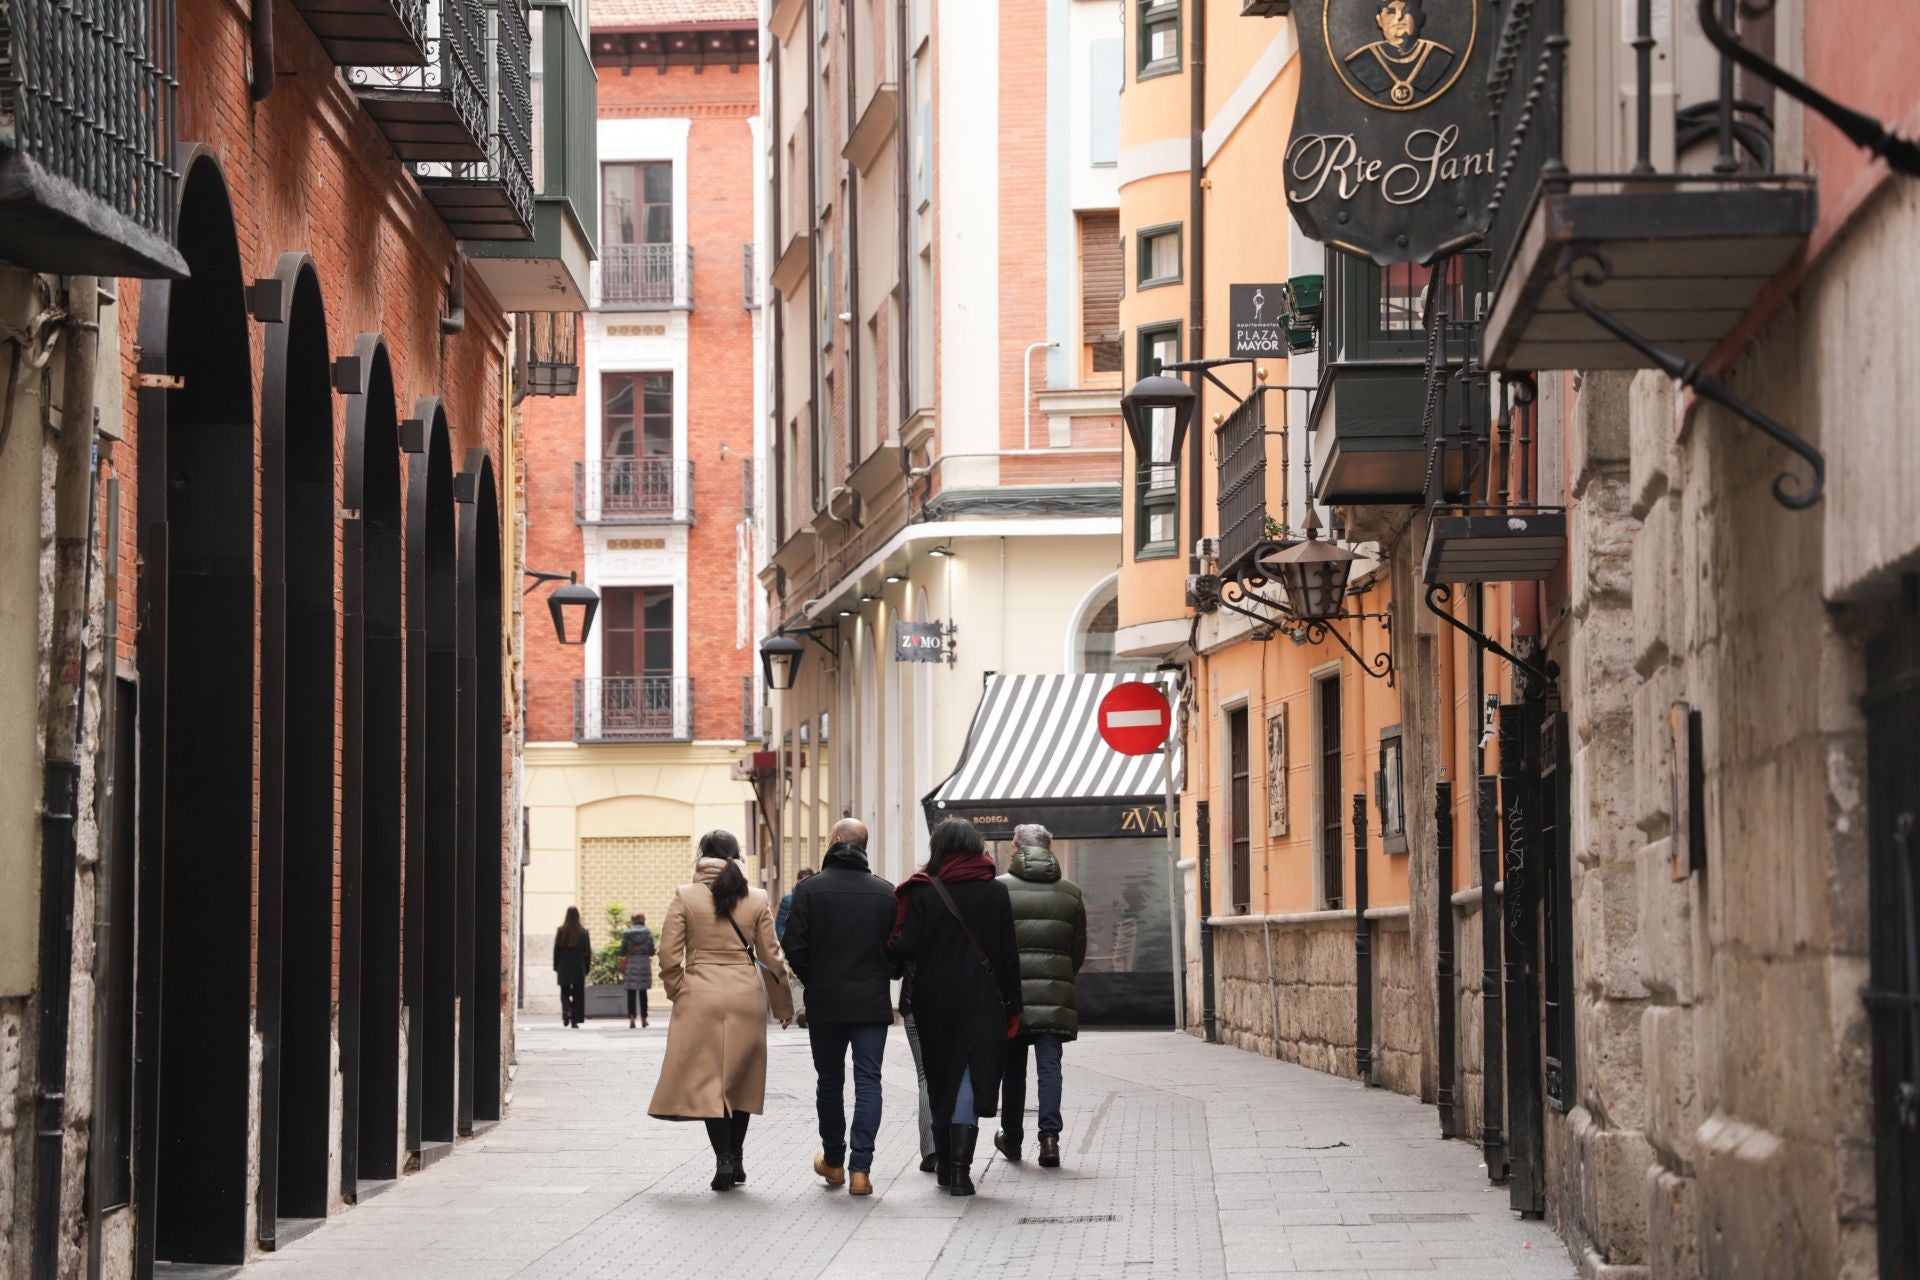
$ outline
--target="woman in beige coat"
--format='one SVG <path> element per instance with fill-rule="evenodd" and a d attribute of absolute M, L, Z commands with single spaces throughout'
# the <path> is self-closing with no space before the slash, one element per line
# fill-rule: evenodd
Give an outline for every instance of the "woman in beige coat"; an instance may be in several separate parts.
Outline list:
<path fill-rule="evenodd" d="M 657 1119 L 705 1121 L 717 1164 L 711 1187 L 720 1192 L 745 1181 L 741 1149 L 750 1117 L 763 1112 L 766 1068 L 766 1024 L 769 1011 L 786 1027 L 793 1018 L 791 995 L 783 978 L 762 977 L 784 973 L 768 894 L 747 884 L 736 838 L 723 830 L 701 837 L 695 882 L 676 889 L 665 924 L 658 955 L 661 979 L 672 1008 L 665 1061 L 648 1112 Z"/>

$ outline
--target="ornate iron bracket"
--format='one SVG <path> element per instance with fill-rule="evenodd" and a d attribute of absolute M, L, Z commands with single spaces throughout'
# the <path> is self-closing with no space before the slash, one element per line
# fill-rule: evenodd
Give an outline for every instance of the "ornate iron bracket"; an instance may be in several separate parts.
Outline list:
<path fill-rule="evenodd" d="M 1280 632 L 1302 644 L 1319 644 L 1331 637 L 1352 657 L 1366 675 L 1385 680 L 1389 687 L 1395 686 L 1395 671 L 1391 650 L 1391 616 L 1387 613 L 1341 613 L 1322 619 L 1302 619 L 1283 606 L 1258 592 L 1268 579 L 1257 573 L 1244 571 L 1223 578 L 1219 604 L 1256 622 L 1269 633 Z M 1377 619 L 1388 634 L 1388 645 L 1370 659 L 1364 656 L 1333 623 Z M 1264 607 L 1272 612 L 1266 615 L 1241 603 L 1245 601 Z"/>
<path fill-rule="evenodd" d="M 1427 609 L 1438 618 L 1468 637 L 1475 645 L 1504 659 L 1544 690 L 1554 686 L 1559 673 L 1558 665 L 1549 659 L 1542 665 L 1538 665 L 1512 652 L 1492 638 L 1456 618 L 1442 606 L 1452 598 L 1449 584 L 1437 583 L 1428 586 L 1424 598 Z"/>
<path fill-rule="evenodd" d="M 1611 276 L 1611 263 L 1603 251 L 1592 245 L 1572 244 L 1563 253 L 1556 270 L 1564 292 L 1575 307 L 1622 342 L 1636 350 L 1658 368 L 1699 395 L 1726 408 L 1808 463 L 1814 475 L 1798 487 L 1791 472 L 1777 474 L 1771 489 L 1777 502 L 1791 510 L 1805 510 L 1819 502 L 1824 488 L 1825 464 L 1821 451 L 1773 419 L 1735 396 L 1716 376 L 1704 370 L 1698 362 L 1686 360 L 1652 343 L 1588 296 L 1581 287 L 1595 288 Z"/>
<path fill-rule="evenodd" d="M 1828 120 L 1845 137 L 1874 156 L 1885 160 L 1894 171 L 1909 176 L 1920 176 L 1920 144 L 1902 137 L 1891 126 L 1833 99 L 1747 47 L 1721 23 L 1715 0 L 1697 0 L 1696 13 L 1703 33 L 1721 54 Z M 1772 0 L 1752 4 L 1743 0 L 1741 10 L 1753 17 L 1772 10 Z"/>

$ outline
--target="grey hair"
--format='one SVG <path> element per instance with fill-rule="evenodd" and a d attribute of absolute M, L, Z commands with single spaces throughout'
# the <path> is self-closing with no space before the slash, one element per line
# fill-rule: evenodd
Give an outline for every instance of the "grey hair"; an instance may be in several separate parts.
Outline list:
<path fill-rule="evenodd" d="M 1051 850 L 1052 833 L 1043 825 L 1034 823 L 1016 825 L 1013 831 L 1013 840 L 1016 847 L 1038 847 Z"/>

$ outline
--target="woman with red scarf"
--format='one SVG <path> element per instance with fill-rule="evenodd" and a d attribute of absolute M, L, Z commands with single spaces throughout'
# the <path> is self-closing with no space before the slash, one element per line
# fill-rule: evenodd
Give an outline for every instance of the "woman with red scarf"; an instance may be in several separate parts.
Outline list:
<path fill-rule="evenodd" d="M 896 923 L 888 949 L 895 960 L 911 966 L 912 998 L 934 1117 L 937 1181 L 956 1197 L 975 1194 L 970 1171 L 981 1117 L 994 1117 L 1007 1041 L 1017 1033 L 1022 1006 L 1019 961 L 1010 898 L 976 828 L 963 819 L 947 819 L 932 830 L 928 864 L 896 888 Z"/>

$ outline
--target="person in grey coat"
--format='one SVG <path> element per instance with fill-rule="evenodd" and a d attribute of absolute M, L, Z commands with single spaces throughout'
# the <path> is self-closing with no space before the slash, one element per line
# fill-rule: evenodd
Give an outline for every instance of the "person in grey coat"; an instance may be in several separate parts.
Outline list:
<path fill-rule="evenodd" d="M 637 914 L 622 935 L 622 971 L 630 1028 L 634 1027 L 637 1002 L 639 1026 L 647 1027 L 647 997 L 653 981 L 652 961 L 656 951 L 656 942 L 653 932 L 647 927 L 644 914 Z"/>

